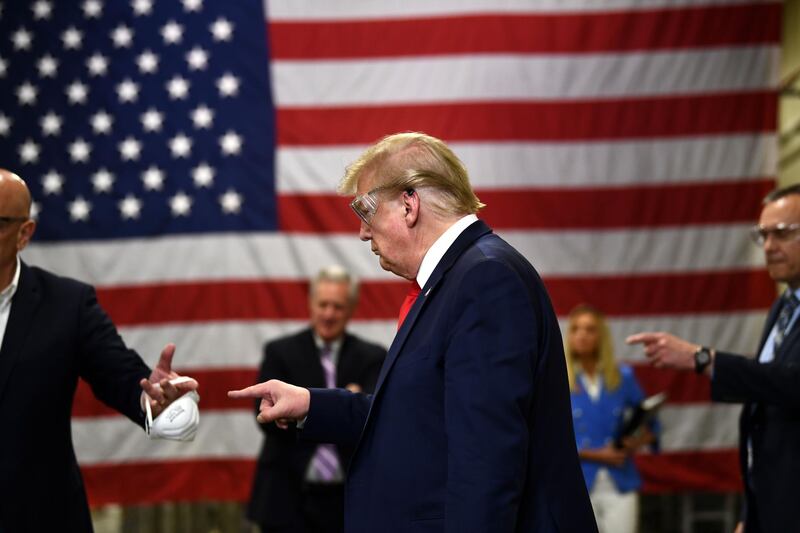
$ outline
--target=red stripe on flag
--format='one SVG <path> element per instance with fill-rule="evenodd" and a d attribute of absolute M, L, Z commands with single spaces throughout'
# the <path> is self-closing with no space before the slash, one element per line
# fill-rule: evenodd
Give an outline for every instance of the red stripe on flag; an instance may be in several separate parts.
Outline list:
<path fill-rule="evenodd" d="M 160 461 L 156 462 L 139 461 L 129 464 L 90 465 L 81 467 L 90 503 L 94 507 L 114 503 L 125 505 L 156 503 L 162 501 L 246 501 L 249 497 L 256 462 L 251 459 L 227 459 L 223 460 Z M 674 452 L 635 456 L 636 463 L 644 480 L 643 492 L 653 493 L 688 490 L 741 491 L 741 481 L 736 450 Z"/>
<path fill-rule="evenodd" d="M 737 492 L 742 490 L 738 453 L 736 449 L 721 449 L 723 450 L 661 453 L 649 455 L 637 455 L 634 459 L 644 481 L 642 492 L 649 493 L 684 491 L 706 491 Z"/>
<path fill-rule="evenodd" d="M 748 92 L 638 98 L 543 102 L 480 102 L 337 107 L 294 107 L 277 109 L 278 145 L 305 145 L 369 144 L 389 133 L 405 131 L 421 131 L 449 141 L 565 141 L 668 137 L 731 133 L 775 131 L 777 121 L 777 91 Z"/>
<path fill-rule="evenodd" d="M 158 324 L 222 320 L 302 320 L 308 318 L 308 283 L 304 281 L 271 279 L 250 281 L 221 281 L 125 286 L 109 288 L 98 288 L 98 299 L 117 325 Z M 372 281 L 362 283 L 360 290 L 360 302 L 354 318 L 395 318 L 407 291 L 406 283 L 398 281 Z"/>
<path fill-rule="evenodd" d="M 668 404 L 707 403 L 711 401 L 710 390 L 710 379 L 704 375 L 698 375 L 692 372 L 656 368 L 646 363 L 632 365 L 637 380 L 647 396 L 666 391 Z"/>
<path fill-rule="evenodd" d="M 610 316 L 637 316 L 671 314 L 731 312 L 739 310 L 768 309 L 775 296 L 775 284 L 763 270 L 742 270 L 618 276 L 575 277 L 547 277 L 544 281 L 558 315 L 564 316 L 578 304 L 589 303 L 596 306 Z"/>
<path fill-rule="evenodd" d="M 388 20 L 285 22 L 270 22 L 268 29 L 273 60 L 296 60 L 487 53 L 590 53 L 645 50 L 668 50 L 717 46 L 780 43 L 780 3 L 747 5 L 730 5 L 675 9 L 634 10 L 622 12 L 493 15 L 488 14 Z"/>
<path fill-rule="evenodd" d="M 138 461 L 134 463 L 82 466 L 81 469 L 91 507 L 96 507 L 113 503 L 125 505 L 158 503 L 165 501 L 245 501 L 249 498 L 255 466 L 254 459 L 235 459 L 215 460 L 209 459 L 185 461 Z"/>
<path fill-rule="evenodd" d="M 253 410 L 255 405 L 249 400 L 234 400 L 227 397 L 227 391 L 241 389 L 257 383 L 258 371 L 254 368 L 181 369 L 177 367 L 176 372 L 182 375 L 188 375 L 196 379 L 200 385 L 198 392 L 201 398 L 200 403 L 202 411 Z M 86 382 L 80 379 L 73 402 L 72 413 L 73 418 L 82 418 L 100 416 L 117 416 L 118 412 L 108 407 L 95 398 L 90 388 Z"/>
<path fill-rule="evenodd" d="M 546 277 L 545 282 L 558 314 L 564 316 L 578 303 L 589 302 L 604 310 L 609 316 L 672 314 L 767 309 L 775 296 L 774 284 L 763 270 L 699 271 L 687 273 L 580 277 Z M 302 320 L 308 317 L 306 283 L 298 281 L 271 281 L 203 282 L 104 288 L 98 290 L 99 301 L 118 325 L 182 323 L 223 320 Z M 404 281 L 370 281 L 362 283 L 360 303 L 355 315 L 357 319 L 394 319 L 408 289 Z"/>
<path fill-rule="evenodd" d="M 494 229 L 530 229 L 541 230 L 637 228 L 751 222 L 758 218 L 761 207 L 761 200 L 774 186 L 774 180 L 757 178 L 750 181 L 737 181 L 667 185 L 568 189 L 560 188 L 541 188 L 476 190 L 476 193 L 487 206 L 479 215 Z M 280 228 L 284 231 L 300 233 L 356 233 L 361 222 L 349 208 L 349 198 L 319 194 L 281 194 L 278 198 Z"/>

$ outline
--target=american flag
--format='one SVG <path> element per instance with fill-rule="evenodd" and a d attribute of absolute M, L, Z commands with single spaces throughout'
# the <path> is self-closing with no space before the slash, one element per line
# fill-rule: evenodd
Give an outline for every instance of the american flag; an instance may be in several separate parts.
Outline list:
<path fill-rule="evenodd" d="M 774 186 L 777 152 L 775 139 L 781 6 L 778 1 L 700 0 L 550 0 L 264 1 L 152 0 L 0 3 L 0 148 L 2 164 L 28 179 L 39 224 L 35 243 L 22 255 L 27 262 L 91 282 L 128 343 L 153 364 L 164 342 L 176 341 L 179 370 L 201 381 L 202 424 L 194 443 L 150 442 L 128 421 L 96 403 L 82 386 L 75 400 L 73 433 L 92 503 L 247 498 L 260 437 L 248 402 L 229 402 L 224 391 L 254 382 L 263 342 L 306 325 L 307 278 L 324 265 L 339 262 L 363 279 L 361 304 L 351 326 L 355 334 L 389 345 L 405 284 L 379 268 L 368 247 L 356 239 L 357 220 L 333 191 L 346 165 L 368 145 L 389 132 L 420 130 L 445 139 L 465 162 L 485 209 L 481 216 L 533 263 L 542 275 L 561 318 L 578 302 L 590 302 L 608 313 L 619 357 L 638 358 L 621 340 L 636 330 L 666 329 L 701 343 L 743 352 L 754 352 L 766 310 L 776 292 L 746 231 L 758 215 L 760 197 Z M 648 393 L 667 389 L 671 401 L 662 411 L 662 452 L 638 458 L 648 490 L 735 489 L 740 485 L 735 456 L 737 407 L 709 404 L 707 380 L 637 366 L 637 374 Z"/>

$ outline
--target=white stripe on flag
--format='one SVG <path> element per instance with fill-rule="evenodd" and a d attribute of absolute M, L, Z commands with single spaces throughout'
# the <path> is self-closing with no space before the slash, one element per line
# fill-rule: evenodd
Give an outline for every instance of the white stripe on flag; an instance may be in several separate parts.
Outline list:
<path fill-rule="evenodd" d="M 368 244 L 359 241 L 356 235 L 292 235 L 282 234 L 220 235 L 211 235 L 75 244 L 42 244 L 31 246 L 23 252 L 23 259 L 32 264 L 103 287 L 138 284 L 222 280 L 306 280 L 326 264 L 341 264 L 363 280 L 399 280 L 394 274 L 381 270 Z M 528 231 L 502 230 L 497 233 L 516 247 L 537 269 L 542 276 L 585 275 L 706 271 L 763 267 L 763 259 L 758 249 L 743 238 L 750 224 L 690 226 L 680 228 L 592 231 Z M 157 269 L 150 268 L 154 258 L 162 258 Z"/>
<path fill-rule="evenodd" d="M 667 8 L 695 7 L 757 3 L 776 3 L 777 0 L 564 0 L 482 0 L 409 0 L 389 2 L 365 2 L 361 0 L 308 0 L 301 2 L 294 0 L 264 0 L 265 9 L 271 21 L 301 21 L 383 19 L 387 18 L 400 19 L 411 17 L 432 17 L 449 15 L 499 13 L 515 14 L 530 13 L 580 13 L 647 10 Z"/>
<path fill-rule="evenodd" d="M 596 99 L 615 97 L 637 97 L 753 90 L 778 87 L 781 48 L 775 46 L 762 46 L 624 54 L 536 54 L 426 57 L 416 58 L 306 61 L 279 60 L 273 63 L 272 72 L 276 105 L 281 108 L 423 103 Z"/>
<path fill-rule="evenodd" d="M 477 143 L 453 142 L 450 146 L 468 169 L 474 189 L 509 189 L 543 187 L 561 188 L 656 185 L 741 180 L 773 176 L 777 163 L 777 145 L 774 134 L 744 134 L 740 135 L 721 135 L 667 139 L 630 140 L 615 142 L 562 143 L 485 142 Z M 347 166 L 359 156 L 365 146 L 280 147 L 277 152 L 277 188 L 282 193 L 333 193 Z"/>

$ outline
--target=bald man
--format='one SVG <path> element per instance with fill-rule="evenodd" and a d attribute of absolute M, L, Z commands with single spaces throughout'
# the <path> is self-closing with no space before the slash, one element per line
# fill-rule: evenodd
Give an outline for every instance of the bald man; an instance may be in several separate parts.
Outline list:
<path fill-rule="evenodd" d="M 166 346 L 155 369 L 151 370 L 135 352 L 126 347 L 111 320 L 98 304 L 94 289 L 90 286 L 25 264 L 17 256 L 33 236 L 37 224 L 30 217 L 31 197 L 25 182 L 12 172 L 0 168 L 0 428 L 0 532 L 91 531 L 92 527 L 86 496 L 71 440 L 70 415 L 78 378 L 84 379 L 99 399 L 142 427 L 146 417 L 141 407 L 147 400 L 155 417 L 172 401 L 198 386 L 194 380 L 174 386 L 168 382 L 179 376 L 170 368 L 175 345 Z"/>

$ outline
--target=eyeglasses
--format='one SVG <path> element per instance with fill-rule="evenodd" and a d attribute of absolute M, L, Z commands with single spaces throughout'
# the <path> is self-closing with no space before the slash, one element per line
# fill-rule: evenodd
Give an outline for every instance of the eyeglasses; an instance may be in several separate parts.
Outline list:
<path fill-rule="evenodd" d="M 351 208 L 365 224 L 370 225 L 378 207 L 378 202 L 377 193 L 382 190 L 395 188 L 396 184 L 389 183 L 377 187 L 361 195 L 355 197 L 350 204 Z M 405 189 L 404 194 L 413 195 L 416 189 L 410 187 Z"/>
<path fill-rule="evenodd" d="M 784 242 L 797 239 L 800 235 L 797 230 L 800 230 L 800 223 L 790 223 L 792 224 L 779 223 L 772 227 L 753 226 L 750 231 L 751 239 L 760 246 L 764 245 L 770 235 L 775 239 L 779 241 Z"/>
<path fill-rule="evenodd" d="M 377 192 L 384 187 L 378 187 L 360 195 L 356 196 L 350 204 L 351 208 L 356 214 L 365 224 L 369 225 L 377 210 L 378 204 Z"/>
<path fill-rule="evenodd" d="M 28 220 L 28 217 L 18 217 L 4 216 L 0 216 L 0 227 L 5 227 L 13 223 L 18 222 L 24 222 Z"/>

